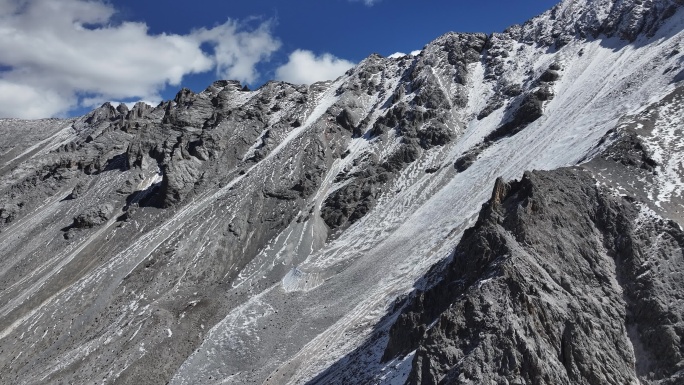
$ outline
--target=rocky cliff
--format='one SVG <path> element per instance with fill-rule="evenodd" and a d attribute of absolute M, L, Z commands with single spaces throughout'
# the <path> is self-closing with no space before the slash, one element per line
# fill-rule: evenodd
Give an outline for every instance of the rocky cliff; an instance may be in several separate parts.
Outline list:
<path fill-rule="evenodd" d="M 385 359 L 412 352 L 414 356 L 408 384 L 491 383 L 620 384 L 639 383 L 676 384 L 684 381 L 682 299 L 679 292 L 684 280 L 680 267 L 684 261 L 684 234 L 678 224 L 664 221 L 630 198 L 617 195 L 597 185 L 588 171 L 578 168 L 525 174 L 520 181 L 496 183 L 492 197 L 484 206 L 476 224 L 465 232 L 451 259 L 437 275 L 440 283 L 414 294 L 391 329 Z"/>

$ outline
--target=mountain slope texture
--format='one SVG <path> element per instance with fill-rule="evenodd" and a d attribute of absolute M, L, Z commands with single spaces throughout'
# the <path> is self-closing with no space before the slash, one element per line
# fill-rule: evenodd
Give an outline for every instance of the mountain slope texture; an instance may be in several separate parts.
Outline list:
<path fill-rule="evenodd" d="M 566 0 L 527 23 L 493 34 L 444 34 L 415 55 L 388 58 L 372 55 L 337 80 L 302 86 L 273 81 L 253 92 L 233 81 L 217 81 L 199 94 L 186 89 L 155 108 L 141 103 L 132 108 L 107 104 L 80 118 L 28 121 L 0 119 L 0 384 L 637 384 L 684 385 L 684 53 L 684 0 Z"/>

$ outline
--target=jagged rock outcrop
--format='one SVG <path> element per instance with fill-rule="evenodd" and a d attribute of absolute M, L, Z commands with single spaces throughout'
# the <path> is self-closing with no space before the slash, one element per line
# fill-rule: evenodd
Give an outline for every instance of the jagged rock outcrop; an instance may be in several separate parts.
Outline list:
<path fill-rule="evenodd" d="M 89 228 L 98 226 L 103 224 L 109 220 L 114 213 L 114 208 L 111 204 L 105 203 L 89 209 L 85 212 L 74 217 L 73 223 L 73 227 L 78 228 Z"/>
<path fill-rule="evenodd" d="M 437 275 L 442 279 L 433 287 L 415 293 L 391 329 L 385 360 L 416 350 L 408 383 L 419 384 L 495 382 L 499 383 L 614 384 L 637 383 L 677 384 L 683 380 L 684 356 L 680 342 L 684 334 L 684 304 L 679 293 L 684 277 L 678 268 L 684 261 L 684 233 L 675 222 L 662 222 L 638 204 L 598 187 L 588 171 L 580 169 L 562 169 L 557 171 L 526 173 L 520 182 L 497 182 L 490 200 L 483 208 L 474 227 L 466 231 L 451 260 Z"/>
<path fill-rule="evenodd" d="M 610 37 L 614 36 L 632 42 L 640 36 L 653 36 L 664 22 L 675 14 L 680 6 L 684 4 L 679 0 L 634 0 L 623 1 L 601 0 L 574 0 L 564 1 L 545 14 L 546 17 L 534 19 L 522 25 L 511 28 L 506 32 L 526 42 L 533 42 L 561 47 L 578 37 L 583 38 L 597 38 L 602 35 Z"/>

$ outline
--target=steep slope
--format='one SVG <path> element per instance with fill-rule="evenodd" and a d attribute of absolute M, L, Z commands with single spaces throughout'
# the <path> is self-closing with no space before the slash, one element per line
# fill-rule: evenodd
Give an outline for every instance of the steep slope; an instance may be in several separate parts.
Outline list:
<path fill-rule="evenodd" d="M 131 109 L 106 105 L 77 120 L 27 122 L 6 119 L 1 123 L 0 174 L 0 374 L 12 384 L 88 382 L 170 384 L 225 383 L 383 382 L 438 379 L 450 372 L 453 362 L 434 369 L 430 361 L 452 342 L 436 341 L 435 356 L 420 355 L 432 345 L 419 333 L 393 325 L 412 307 L 396 299 L 417 289 L 426 290 L 444 278 L 436 273 L 420 280 L 434 264 L 444 267 L 466 228 L 473 225 L 497 178 L 520 178 L 525 170 L 552 169 L 581 163 L 607 188 L 628 188 L 658 215 L 682 222 L 676 211 L 681 204 L 680 109 L 684 12 L 674 1 L 565 1 L 541 16 L 498 35 L 448 33 L 426 46 L 418 55 L 391 59 L 372 55 L 338 80 L 302 87 L 274 81 L 253 92 L 235 82 L 219 81 L 197 94 L 187 90 L 154 108 L 140 104 Z M 603 194 L 602 201 L 632 225 L 637 205 Z M 608 245 L 591 239 L 592 254 L 610 283 Z M 675 225 L 647 225 L 643 235 L 666 233 L 678 240 Z M 663 363 L 653 380 L 673 377 L 673 363 Z M 620 167 L 646 159 L 643 175 Z M 617 363 L 613 368 L 631 379 L 648 379 L 648 373 L 621 371 Z M 417 328 L 442 310 L 418 316 Z M 630 359 L 628 346 L 615 355 L 625 363 Z M 625 304 L 610 287 L 615 309 Z M 619 172 L 640 182 L 625 183 Z M 581 222 L 596 233 L 603 228 Z M 404 334 L 412 345 L 400 346 Z M 606 284 L 579 280 L 573 284 Z M 505 239 L 510 228 L 498 229 Z M 549 346 L 558 341 L 538 338 Z M 676 250 L 671 241 L 664 253 Z"/>

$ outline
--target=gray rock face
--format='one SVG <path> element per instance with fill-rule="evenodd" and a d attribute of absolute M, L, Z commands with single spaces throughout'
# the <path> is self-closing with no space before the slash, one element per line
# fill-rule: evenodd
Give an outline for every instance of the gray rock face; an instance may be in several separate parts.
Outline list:
<path fill-rule="evenodd" d="M 201 92 L 186 89 L 156 107 L 140 103 L 131 108 L 106 104 L 77 119 L 28 121 L 0 119 L 0 381 L 15 384 L 73 383 L 142 384 L 312 384 L 485 383 L 678 383 L 681 369 L 681 234 L 676 224 L 684 225 L 683 89 L 681 85 L 684 13 L 678 3 L 662 1 L 567 0 L 532 21 L 495 35 L 446 33 L 414 55 L 386 58 L 374 54 L 336 80 L 303 86 L 271 81 L 253 92 L 235 81 L 218 80 Z M 495 185 L 494 199 L 477 215 Z M 641 31 L 633 42 L 629 31 Z M 523 173 L 530 169 L 558 171 Z"/>
<path fill-rule="evenodd" d="M 520 182 L 497 182 L 491 199 L 483 208 L 474 227 L 466 231 L 451 260 L 439 274 L 441 281 L 428 290 L 416 292 L 391 329 L 385 360 L 416 350 L 408 383 L 419 384 L 486 382 L 502 383 L 619 384 L 640 381 L 644 383 L 675 384 L 682 381 L 683 353 L 680 342 L 684 334 L 684 309 L 679 290 L 684 282 L 684 275 L 678 268 L 684 261 L 684 234 L 677 224 L 643 216 L 639 205 L 599 188 L 588 172 L 580 169 L 562 169 L 557 171 L 526 173 Z"/>
<path fill-rule="evenodd" d="M 485 138 L 485 142 L 492 142 L 507 137 L 515 135 L 533 122 L 540 118 L 543 114 L 543 101 L 537 93 L 529 93 L 518 98 L 518 104 L 513 106 L 509 112 L 510 118 L 503 124 Z"/>
<path fill-rule="evenodd" d="M 556 6 L 545 14 L 546 18 L 532 20 L 520 26 L 513 27 L 505 32 L 523 40 L 551 46 L 562 47 L 577 37 L 584 38 L 596 38 L 602 35 L 610 37 L 615 36 L 632 42 L 642 35 L 653 36 L 664 22 L 675 14 L 678 8 L 684 4 L 679 0 L 672 1 L 668 0 L 621 1 L 601 0 L 566 0 Z"/>
<path fill-rule="evenodd" d="M 390 173 L 379 167 L 370 169 L 362 175 L 354 176 L 353 183 L 350 183 L 331 194 L 326 200 L 321 211 L 322 217 L 330 229 L 336 229 L 343 228 L 357 221 L 370 211 L 375 205 L 378 198 L 382 191 L 381 186 L 386 184 L 391 177 Z"/>
<path fill-rule="evenodd" d="M 10 204 L 12 203 L 4 205 L 1 209 L 0 207 L 0 220 L 5 223 L 9 223 L 12 222 L 15 217 L 17 212 L 20 210 L 20 206 L 16 204 Z"/>
<path fill-rule="evenodd" d="M 78 228 L 88 228 L 95 227 L 101 225 L 105 223 L 111 218 L 114 213 L 114 207 L 110 204 L 102 204 L 98 206 L 93 208 L 75 217 L 74 216 L 73 227 Z"/>

